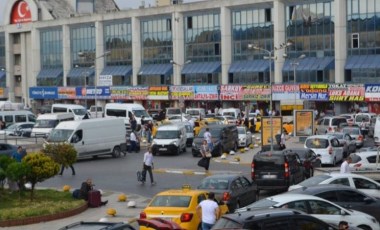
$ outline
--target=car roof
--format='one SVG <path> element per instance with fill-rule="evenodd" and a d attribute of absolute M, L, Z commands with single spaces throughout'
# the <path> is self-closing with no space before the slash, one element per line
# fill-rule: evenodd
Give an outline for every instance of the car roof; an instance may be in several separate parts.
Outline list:
<path fill-rule="evenodd" d="M 292 215 L 296 215 L 305 214 L 304 212 L 298 210 L 283 208 L 279 209 L 275 208 L 263 208 L 261 209 L 255 209 L 244 211 L 240 211 L 233 213 L 223 215 L 223 217 L 240 222 L 240 223 L 245 221 L 246 220 L 261 219 L 265 219 L 271 216 L 275 217 Z"/>
<path fill-rule="evenodd" d="M 360 178 L 369 180 L 374 181 L 373 179 L 369 178 L 368 177 L 353 173 L 343 173 L 337 172 L 333 172 L 328 174 L 326 174 L 332 176 L 334 178 L 350 177 L 353 178 Z M 375 181 L 378 185 L 379 183 Z"/>
<path fill-rule="evenodd" d="M 212 175 L 205 178 L 204 179 L 214 178 L 217 179 L 221 178 L 230 180 L 236 178 L 240 177 L 243 175 L 235 174 L 215 174 L 217 175 Z"/>
<path fill-rule="evenodd" d="M 354 154 L 361 157 L 375 156 L 377 155 L 377 151 L 367 151 L 363 152 L 356 152 L 352 154 Z"/>
<path fill-rule="evenodd" d="M 293 195 L 295 194 L 282 193 L 284 194 L 274 195 L 276 196 L 267 197 L 266 199 L 277 202 L 281 203 L 284 202 L 289 202 L 303 200 L 315 200 L 326 201 L 323 199 L 315 196 L 304 194 L 297 194 L 297 196 Z"/>
<path fill-rule="evenodd" d="M 326 191 L 347 190 L 361 192 L 349 186 L 342 185 L 338 184 L 320 184 L 316 186 L 304 187 L 299 188 L 286 192 L 287 193 L 295 194 L 294 193 L 298 194 L 299 193 L 311 195 L 315 194 L 319 192 Z"/>
<path fill-rule="evenodd" d="M 314 135 L 307 138 L 308 139 L 312 139 L 316 138 L 323 139 L 331 139 L 336 138 L 336 137 L 329 135 L 325 134 L 327 135 Z"/>
<path fill-rule="evenodd" d="M 155 195 L 158 196 L 166 196 L 171 195 L 175 196 L 182 195 L 190 196 L 202 194 L 207 193 L 209 192 L 205 190 L 189 189 L 172 189 L 164 191 L 163 191 Z"/>

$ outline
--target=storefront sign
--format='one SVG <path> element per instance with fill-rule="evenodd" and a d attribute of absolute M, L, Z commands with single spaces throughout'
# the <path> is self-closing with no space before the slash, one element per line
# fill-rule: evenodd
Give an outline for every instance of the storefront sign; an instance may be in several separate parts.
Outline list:
<path fill-rule="evenodd" d="M 130 87 L 129 91 L 129 95 L 132 100 L 146 100 L 148 95 L 148 88 L 147 86 L 143 86 L 139 87 L 140 86 L 136 86 L 134 87 Z"/>
<path fill-rule="evenodd" d="M 129 87 L 111 87 L 110 90 L 110 95 L 111 99 L 116 99 L 135 100 L 146 100 L 148 95 L 148 87 L 144 86 L 137 86 L 131 87 L 133 86 Z"/>
<path fill-rule="evenodd" d="M 169 98 L 169 87 L 167 86 L 150 86 L 149 88 L 148 99 L 151 100 L 168 100 Z"/>
<path fill-rule="evenodd" d="M 313 135 L 313 131 L 314 129 L 313 124 L 314 126 L 314 120 L 313 116 L 314 114 L 313 110 L 296 110 L 295 113 L 294 121 L 295 129 L 295 136 L 309 136 Z"/>
<path fill-rule="evenodd" d="M 380 84 L 365 84 L 365 101 L 371 102 L 376 101 L 380 101 Z"/>
<path fill-rule="evenodd" d="M 207 86 L 194 86 L 194 100 L 217 100 L 219 99 L 218 90 L 218 86 L 216 85 L 209 85 L 211 86 L 205 85 Z"/>
<path fill-rule="evenodd" d="M 17 1 L 13 6 L 11 14 L 11 24 L 15 24 L 22 23 L 31 22 L 32 20 L 30 8 L 27 2 L 25 1 Z"/>
<path fill-rule="evenodd" d="M 270 100 L 271 93 L 270 86 L 268 85 L 244 85 L 242 91 L 242 100 L 248 101 L 255 100 Z"/>
<path fill-rule="evenodd" d="M 332 101 L 364 101 L 365 93 L 365 89 L 363 84 L 329 84 L 329 90 L 328 88 L 329 96 L 329 100 Z"/>
<path fill-rule="evenodd" d="M 76 88 L 74 87 L 58 87 L 58 98 L 61 99 L 75 99 L 76 97 Z"/>
<path fill-rule="evenodd" d="M 261 138 L 262 146 L 266 145 L 270 145 L 272 140 L 274 141 L 273 144 L 276 145 L 276 140 L 275 136 L 282 133 L 282 117 L 272 117 L 272 123 L 270 117 L 262 117 L 261 122 Z M 272 128 L 270 127 L 273 127 L 273 135 L 271 138 Z"/>
<path fill-rule="evenodd" d="M 181 99 L 188 100 L 193 100 L 194 98 L 194 87 L 192 86 L 170 86 L 170 98 L 173 100 L 177 100 Z"/>
<path fill-rule="evenodd" d="M 113 85 L 112 78 L 113 80 L 113 76 L 111 75 L 100 75 L 97 84 L 98 82 L 98 86 L 111 86 Z"/>
<path fill-rule="evenodd" d="M 220 94 L 220 100 L 225 101 L 231 101 L 242 100 L 243 96 L 242 94 L 243 92 L 243 86 L 241 85 L 221 85 Z"/>
<path fill-rule="evenodd" d="M 100 87 L 88 86 L 87 88 L 81 87 L 76 87 L 76 94 L 77 98 L 82 98 L 95 99 L 95 94 L 98 99 L 106 99 L 110 98 L 110 91 L 109 87 Z"/>
<path fill-rule="evenodd" d="M 58 88 L 56 87 L 30 87 L 29 90 L 29 95 L 31 99 L 57 99 L 58 97 Z"/>
<path fill-rule="evenodd" d="M 301 84 L 299 85 L 300 91 L 300 99 L 304 100 L 317 101 L 327 101 L 329 100 L 328 93 L 328 84 Z"/>
<path fill-rule="evenodd" d="M 292 100 L 299 99 L 299 85 L 297 84 L 276 84 L 271 86 L 273 87 L 272 88 L 273 100 Z"/>

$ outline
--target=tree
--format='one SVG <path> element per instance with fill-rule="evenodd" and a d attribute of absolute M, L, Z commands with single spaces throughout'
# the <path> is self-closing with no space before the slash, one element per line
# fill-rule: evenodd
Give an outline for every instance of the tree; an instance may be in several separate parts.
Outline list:
<path fill-rule="evenodd" d="M 15 160 L 6 155 L 2 155 L 1 157 L 0 155 L 0 188 L 3 189 L 4 189 L 4 187 L 6 176 L 6 171 L 8 167 L 11 163 L 15 162 Z"/>
<path fill-rule="evenodd" d="M 51 157 L 40 152 L 36 152 L 34 153 L 30 153 L 24 157 L 22 161 L 29 165 L 31 171 L 30 172 L 26 177 L 26 181 L 30 182 L 32 186 L 31 189 L 31 199 L 32 201 L 34 197 L 34 193 L 35 185 L 39 182 L 41 182 L 57 174 L 59 170 L 59 164 L 56 163 Z"/>
<path fill-rule="evenodd" d="M 12 181 L 17 183 L 20 197 L 21 197 L 22 190 L 23 190 L 27 175 L 30 174 L 31 170 L 30 166 L 24 162 L 12 162 L 14 163 L 9 164 L 5 172 L 7 178 Z"/>
<path fill-rule="evenodd" d="M 77 152 L 76 150 L 71 144 L 67 143 L 60 143 L 58 144 L 48 144 L 43 148 L 42 152 L 47 155 L 51 157 L 56 162 L 59 164 L 64 165 L 62 166 L 67 167 L 74 164 L 77 160 Z"/>

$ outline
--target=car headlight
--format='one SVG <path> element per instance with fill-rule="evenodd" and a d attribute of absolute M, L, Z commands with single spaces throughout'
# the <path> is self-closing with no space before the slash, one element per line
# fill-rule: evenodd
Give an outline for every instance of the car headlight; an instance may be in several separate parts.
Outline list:
<path fill-rule="evenodd" d="M 152 145 L 156 145 L 157 143 L 154 141 L 152 141 Z"/>
<path fill-rule="evenodd" d="M 178 146 L 178 145 L 177 141 L 173 141 L 169 144 L 172 145 Z"/>
<path fill-rule="evenodd" d="M 247 140 L 245 139 L 247 138 L 243 137 L 238 139 L 240 139 L 240 141 L 245 142 Z"/>

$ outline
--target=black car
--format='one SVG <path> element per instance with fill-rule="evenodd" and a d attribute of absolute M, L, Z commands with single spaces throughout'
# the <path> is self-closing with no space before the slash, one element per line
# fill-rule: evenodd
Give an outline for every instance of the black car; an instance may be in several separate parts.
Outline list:
<path fill-rule="evenodd" d="M 5 143 L 0 143 L 0 156 L 3 155 L 5 155 L 11 157 L 13 153 L 17 152 L 17 150 L 18 146 Z M 22 154 L 26 155 L 26 151 L 24 150 L 23 149 L 24 153 Z"/>
<path fill-rule="evenodd" d="M 303 165 L 304 169 L 304 174 L 305 178 L 309 178 L 313 176 L 314 174 L 314 169 L 317 168 L 321 167 L 321 162 L 319 153 L 318 156 L 314 151 L 310 149 L 300 148 L 290 148 L 283 151 L 289 151 L 294 152 L 298 155 L 300 160 Z"/>
<path fill-rule="evenodd" d="M 271 209 L 261 209 L 241 212 L 237 212 L 232 214 L 226 214 L 221 217 L 215 224 L 212 229 L 214 230 L 225 229 L 243 229 L 266 230 L 280 230 L 284 229 L 299 230 L 307 229 L 318 230 L 333 230 L 337 228 L 324 222 L 301 211 L 283 208 L 279 208 L 275 209 L 273 208 Z"/>
<path fill-rule="evenodd" d="M 302 163 L 299 157 L 296 153 L 291 151 L 284 150 L 282 151 L 275 151 L 259 152 L 254 155 L 251 166 L 251 177 L 252 181 L 257 187 L 257 194 L 259 194 L 260 190 L 287 190 L 290 185 L 298 184 L 304 180 L 304 168 Z"/>
<path fill-rule="evenodd" d="M 210 192 L 214 192 L 217 200 L 222 200 L 226 203 L 231 213 L 237 208 L 243 207 L 256 201 L 256 195 L 255 188 L 247 178 L 241 175 L 227 174 L 222 175 L 215 175 L 204 178 L 201 183 L 198 187 L 198 189 L 206 190 Z"/>
<path fill-rule="evenodd" d="M 289 191 L 288 193 L 305 194 L 312 195 L 328 200 L 346 208 L 355 210 L 363 212 L 368 214 L 374 217 L 380 222 L 380 214 L 379 210 L 380 206 L 380 199 L 370 196 L 356 189 L 352 188 L 348 186 L 333 184 L 324 184 L 316 186 L 309 187 L 305 187 Z"/>

